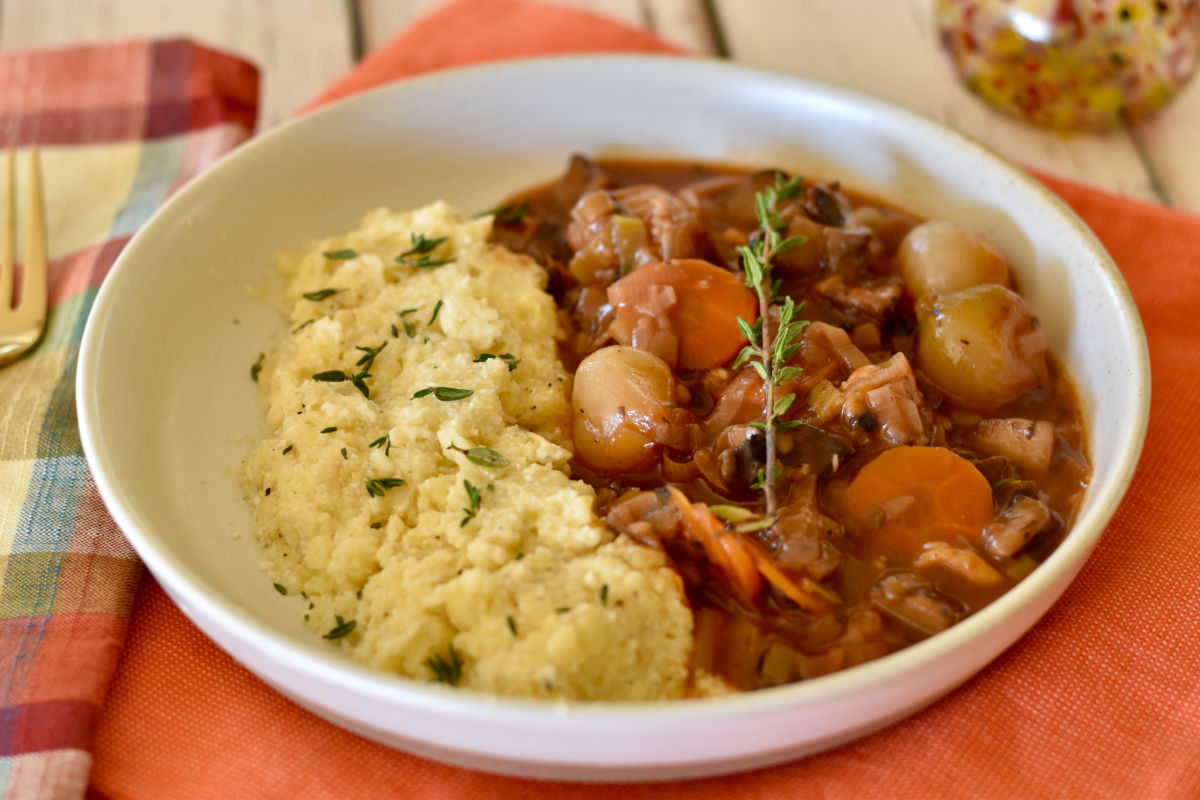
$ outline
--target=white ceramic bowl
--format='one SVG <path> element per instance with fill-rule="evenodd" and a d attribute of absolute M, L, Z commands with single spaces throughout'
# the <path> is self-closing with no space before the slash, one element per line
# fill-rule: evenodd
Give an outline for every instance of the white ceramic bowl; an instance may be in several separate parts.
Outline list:
<path fill-rule="evenodd" d="M 1122 278 L 1095 238 L 1068 209 L 1027 175 L 982 148 L 921 117 L 845 91 L 716 62 L 652 57 L 585 57 L 510 63 L 443 73 L 376 90 L 293 122 L 243 147 L 181 191 L 133 239 L 101 288 L 83 340 L 78 386 L 79 419 L 86 455 L 108 508 L 156 578 L 189 618 L 231 655 L 287 696 L 333 722 L 389 745 L 474 768 L 543 777 L 608 780 L 658 779 L 729 772 L 798 757 L 865 734 L 910 714 L 959 685 L 1021 636 L 1055 601 L 1083 564 L 1125 491 L 1140 452 L 1149 406 L 1148 363 L 1140 321 Z M 516 189 L 556 177 L 574 151 L 601 156 L 676 157 L 777 166 L 812 176 L 835 178 L 922 215 L 954 219 L 983 231 L 1010 258 L 1054 348 L 1077 379 L 1085 409 L 1094 477 L 1073 529 L 1052 557 L 1006 596 L 948 631 L 876 662 L 803 683 L 724 698 L 654 704 L 558 704 L 518 701 L 456 691 L 366 669 L 301 626 L 299 599 L 279 596 L 260 572 L 250 516 L 233 471 L 266 429 L 247 370 L 284 324 L 257 288 L 271 284 L 276 249 L 350 229 L 364 212 L 382 204 L 405 210 L 442 197 L 469 211 L 489 208 Z"/>

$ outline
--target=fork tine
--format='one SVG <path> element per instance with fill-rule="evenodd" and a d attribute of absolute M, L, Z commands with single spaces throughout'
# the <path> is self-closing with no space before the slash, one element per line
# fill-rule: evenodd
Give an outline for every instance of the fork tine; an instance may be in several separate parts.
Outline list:
<path fill-rule="evenodd" d="M 19 304 L 14 308 L 11 298 L 15 271 L 14 262 L 16 220 L 15 155 L 9 150 L 5 170 L 6 186 L 4 193 L 6 200 L 2 225 L 5 242 L 0 250 L 0 367 L 16 360 L 36 345 L 43 332 L 47 311 L 47 254 L 44 201 L 39 152 L 31 147 L 27 197 L 23 278 Z"/>
<path fill-rule="evenodd" d="M 35 146 L 30 149 L 29 182 L 26 208 L 28 216 L 26 227 L 23 282 L 21 307 L 31 325 L 36 324 L 39 328 L 43 325 L 47 304 L 47 256 L 44 201 L 39 149 Z"/>
<path fill-rule="evenodd" d="M 13 304 L 13 296 L 12 292 L 14 275 L 15 225 L 14 152 L 10 148 L 7 153 L 3 194 L 5 201 L 3 225 L 3 242 L 0 248 L 0 312 L 9 309 Z"/>

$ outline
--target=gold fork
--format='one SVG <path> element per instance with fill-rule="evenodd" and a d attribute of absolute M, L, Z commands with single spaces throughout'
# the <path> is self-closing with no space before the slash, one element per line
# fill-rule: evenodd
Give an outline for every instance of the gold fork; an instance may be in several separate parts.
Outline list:
<path fill-rule="evenodd" d="M 39 153 L 35 146 L 30 152 L 25 237 L 24 272 L 19 300 L 14 304 L 13 290 L 15 269 L 14 264 L 16 221 L 15 155 L 11 148 L 7 155 L 5 190 L 6 199 L 3 226 L 4 243 L 0 253 L 0 366 L 12 362 L 35 345 L 41 336 L 47 312 L 47 252 L 43 192 Z"/>

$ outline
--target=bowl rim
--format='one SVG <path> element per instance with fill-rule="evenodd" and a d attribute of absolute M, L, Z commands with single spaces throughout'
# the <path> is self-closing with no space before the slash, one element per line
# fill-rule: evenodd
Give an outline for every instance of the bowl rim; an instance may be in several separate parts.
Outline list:
<path fill-rule="evenodd" d="M 515 722 L 592 725 L 618 721 L 623 725 L 668 721 L 714 720 L 841 698 L 890 676 L 909 673 L 977 639 L 1038 600 L 1064 573 L 1071 580 L 1100 538 L 1123 497 L 1139 461 L 1149 417 L 1150 367 L 1145 333 L 1133 299 L 1121 273 L 1095 235 L 1066 204 L 1033 176 L 978 142 L 917 113 L 864 94 L 808 79 L 717 60 L 656 54 L 590 54 L 522 58 L 447 69 L 386 84 L 326 105 L 260 134 L 221 158 L 169 198 L 132 237 L 99 289 L 81 340 L 76 391 L 79 427 L 84 453 L 103 501 L 133 548 L 183 611 L 212 638 L 196 617 L 198 608 L 227 634 L 291 670 L 337 679 L 366 698 L 449 714 L 460 721 L 482 720 L 503 711 Z M 127 273 L 133 270 L 145 241 L 227 173 L 255 160 L 259 152 L 319 121 L 360 105 L 386 103 L 417 88 L 471 81 L 477 75 L 547 69 L 547 65 L 600 72 L 618 67 L 694 73 L 696 80 L 724 76 L 778 88 L 876 114 L 881 124 L 905 126 L 921 136 L 950 141 L 1004 173 L 1070 225 L 1104 277 L 1122 312 L 1120 319 L 1137 350 L 1131 380 L 1134 413 L 1120 433 L 1114 451 L 1126 454 L 1104 488 L 1046 561 L 996 601 L 943 632 L 874 661 L 807 681 L 724 696 L 665 701 L 578 701 L 512 697 L 428 683 L 361 665 L 340 651 L 316 652 L 298 647 L 272 627 L 252 617 L 206 582 L 190 565 L 159 544 L 156 532 L 144 523 L 101 446 L 103 414 L 93 397 L 103 345 L 102 329 Z M 1012 640 L 1019 639 L 1036 623 L 1036 619 Z"/>

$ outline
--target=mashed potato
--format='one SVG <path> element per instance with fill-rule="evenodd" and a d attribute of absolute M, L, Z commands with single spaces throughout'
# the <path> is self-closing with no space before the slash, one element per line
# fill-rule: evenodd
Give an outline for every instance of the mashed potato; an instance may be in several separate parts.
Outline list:
<path fill-rule="evenodd" d="M 464 221 L 453 208 L 439 203 L 404 215 L 381 210 L 368 215 L 356 231 L 280 257 L 293 332 L 260 363 L 259 390 L 273 433 L 245 460 L 240 478 L 253 510 L 269 573 L 288 594 L 305 596 L 307 624 L 367 664 L 406 675 L 505 694 L 588 699 L 639 700 L 681 696 L 686 684 L 692 622 L 679 579 L 660 553 L 614 535 L 593 515 L 593 489 L 568 477 L 569 380 L 555 354 L 558 329 L 543 270 L 530 260 L 488 244 L 490 218 Z"/>

